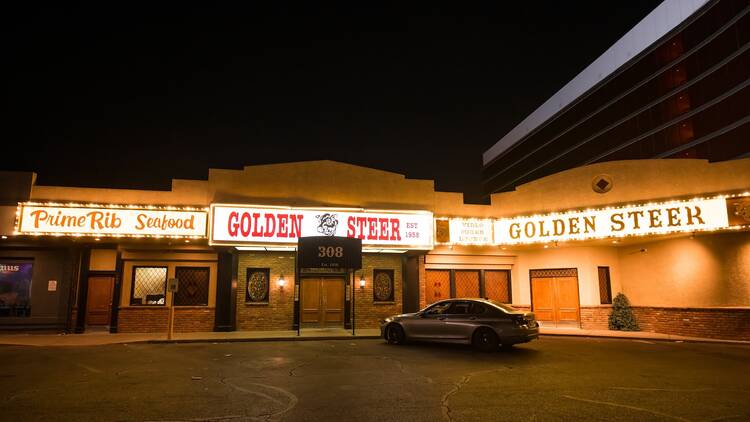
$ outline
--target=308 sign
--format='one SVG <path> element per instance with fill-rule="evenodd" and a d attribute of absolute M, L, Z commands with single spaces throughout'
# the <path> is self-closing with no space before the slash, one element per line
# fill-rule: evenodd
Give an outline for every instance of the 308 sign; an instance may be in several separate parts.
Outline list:
<path fill-rule="evenodd" d="M 315 236 L 313 237 L 300 237 L 298 245 L 298 259 L 300 268 L 318 268 L 355 269 L 360 269 L 362 262 L 362 243 L 361 239 L 353 238 L 329 236 Z"/>
<path fill-rule="evenodd" d="M 344 248 L 340 246 L 336 247 L 328 246 L 329 247 L 322 246 L 318 246 L 318 258 L 331 257 L 335 257 L 339 258 L 344 256 Z"/>

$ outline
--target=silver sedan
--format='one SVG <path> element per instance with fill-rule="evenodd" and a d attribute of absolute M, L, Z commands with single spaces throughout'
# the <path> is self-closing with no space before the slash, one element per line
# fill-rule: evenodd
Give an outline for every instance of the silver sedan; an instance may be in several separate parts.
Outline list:
<path fill-rule="evenodd" d="M 381 335 L 389 344 L 401 344 L 409 340 L 432 341 L 470 344 L 482 351 L 494 351 L 501 345 L 505 347 L 538 339 L 539 327 L 532 312 L 525 312 L 492 300 L 484 299 L 464 298 L 466 299 L 450 299 L 437 302 L 418 312 L 392 316 L 380 321 Z"/>

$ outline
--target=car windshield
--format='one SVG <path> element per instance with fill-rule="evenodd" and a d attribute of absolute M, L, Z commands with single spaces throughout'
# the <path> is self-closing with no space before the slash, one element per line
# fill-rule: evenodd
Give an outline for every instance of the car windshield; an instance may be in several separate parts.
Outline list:
<path fill-rule="evenodd" d="M 489 299 L 486 301 L 508 312 L 513 312 L 518 311 L 517 309 L 512 307 L 512 306 L 505 304 L 499 302 L 494 300 Z"/>

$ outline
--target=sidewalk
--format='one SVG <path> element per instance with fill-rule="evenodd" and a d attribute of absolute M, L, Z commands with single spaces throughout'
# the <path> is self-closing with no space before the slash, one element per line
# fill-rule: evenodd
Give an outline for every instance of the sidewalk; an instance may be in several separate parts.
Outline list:
<path fill-rule="evenodd" d="M 14 345 L 47 347 L 52 346 L 92 346 L 112 344 L 143 343 L 180 343 L 203 342 L 237 342 L 282 341 L 336 340 L 357 339 L 369 339 L 380 338 L 380 329 L 358 329 L 353 337 L 351 330 L 337 329 L 303 329 L 298 337 L 296 331 L 250 331 L 175 333 L 172 340 L 166 340 L 166 333 L 146 334 L 111 334 L 104 332 L 99 332 L 80 334 L 0 334 L 0 345 Z M 539 332 L 543 336 L 566 336 L 610 338 L 649 341 L 707 342 L 712 343 L 750 345 L 750 341 L 742 341 L 687 337 L 649 332 L 632 332 L 601 330 L 586 330 L 574 328 L 564 328 L 542 327 Z"/>
<path fill-rule="evenodd" d="M 174 333 L 172 340 L 167 340 L 166 333 L 129 333 L 111 334 L 104 332 L 98 332 L 79 334 L 0 334 L 0 345 L 49 346 L 91 346 L 113 344 L 136 343 L 179 343 L 202 342 L 233 342 L 272 341 L 336 340 L 355 339 L 365 339 L 380 338 L 380 329 L 357 329 L 354 337 L 351 330 L 337 329 L 302 329 L 298 337 L 297 332 L 293 330 L 283 331 L 247 331 Z"/>

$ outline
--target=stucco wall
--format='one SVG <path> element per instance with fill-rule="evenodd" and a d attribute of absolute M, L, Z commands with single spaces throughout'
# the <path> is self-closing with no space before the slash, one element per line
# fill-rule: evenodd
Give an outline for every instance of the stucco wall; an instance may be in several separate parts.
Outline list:
<path fill-rule="evenodd" d="M 686 237 L 675 239 L 647 242 L 619 247 L 620 271 L 620 278 L 623 290 L 633 304 L 641 306 L 694 307 L 736 306 L 750 306 L 750 232 L 697 235 L 695 238 Z"/>
<path fill-rule="evenodd" d="M 610 266 L 610 274 L 613 296 L 621 290 L 618 255 L 615 247 L 600 246 L 598 247 L 561 247 L 537 250 L 527 250 L 519 252 L 512 270 L 513 286 L 513 303 L 520 305 L 531 305 L 529 270 L 538 269 L 577 268 L 578 272 L 579 294 L 580 306 L 595 306 L 600 305 L 598 274 L 598 266 Z"/>

